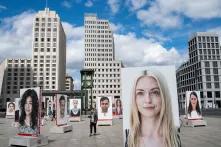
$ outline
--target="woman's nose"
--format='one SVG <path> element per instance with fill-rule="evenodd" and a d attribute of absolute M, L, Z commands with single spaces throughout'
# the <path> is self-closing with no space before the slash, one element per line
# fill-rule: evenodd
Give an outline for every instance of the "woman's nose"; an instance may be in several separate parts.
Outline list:
<path fill-rule="evenodd" d="M 145 92 L 144 99 L 145 102 L 147 103 L 151 103 L 152 101 L 152 100 L 148 92 Z"/>

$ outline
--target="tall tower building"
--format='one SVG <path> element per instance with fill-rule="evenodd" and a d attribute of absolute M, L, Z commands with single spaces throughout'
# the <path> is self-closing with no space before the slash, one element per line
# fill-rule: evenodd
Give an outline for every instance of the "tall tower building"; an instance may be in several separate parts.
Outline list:
<path fill-rule="evenodd" d="M 200 32 L 193 34 L 190 38 L 188 42 L 189 60 L 181 65 L 176 71 L 177 81 L 178 94 L 179 104 L 180 108 L 184 108 L 185 104 L 185 100 L 186 96 L 185 95 L 186 91 L 191 91 L 195 90 L 200 91 L 201 103 L 204 108 L 213 107 L 221 107 L 221 69 L 221 51 L 219 43 L 219 38 L 218 34 L 205 32 Z"/>
<path fill-rule="evenodd" d="M 55 11 L 51 11 L 47 8 L 46 7 L 44 11 L 39 11 L 35 17 L 34 19 L 33 28 L 33 40 L 32 65 L 34 73 L 33 78 L 33 86 L 39 86 L 43 88 L 45 90 L 65 90 L 65 85 L 66 63 L 66 38 L 65 33 L 62 26 L 61 21 L 58 15 Z"/>
<path fill-rule="evenodd" d="M 87 69 L 93 69 L 94 71 L 94 76 L 93 93 L 92 91 L 93 99 L 95 100 L 97 96 L 111 96 L 114 98 L 120 98 L 120 72 L 121 66 L 122 66 L 120 61 L 115 60 L 115 55 L 114 40 L 113 33 L 110 27 L 108 20 L 104 20 L 100 19 L 97 18 L 96 14 L 85 14 L 84 21 L 84 35 L 85 39 L 84 40 L 85 53 L 84 68 Z"/>

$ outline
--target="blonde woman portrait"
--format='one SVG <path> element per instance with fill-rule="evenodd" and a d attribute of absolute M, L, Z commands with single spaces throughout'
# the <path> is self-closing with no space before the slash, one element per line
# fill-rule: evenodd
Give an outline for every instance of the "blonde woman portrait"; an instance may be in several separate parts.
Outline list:
<path fill-rule="evenodd" d="M 132 97 L 132 101 L 130 119 L 130 127 L 128 139 L 128 143 L 127 143 L 129 147 L 181 147 L 180 139 L 173 121 L 173 118 L 169 92 L 166 85 L 161 81 L 165 79 L 158 73 L 151 71 L 145 71 L 144 74 L 138 77 L 135 82 L 134 89 Z"/>

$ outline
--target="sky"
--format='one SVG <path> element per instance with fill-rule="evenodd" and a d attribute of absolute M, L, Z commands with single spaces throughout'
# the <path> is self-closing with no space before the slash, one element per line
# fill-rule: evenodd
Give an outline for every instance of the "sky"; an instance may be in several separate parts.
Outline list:
<path fill-rule="evenodd" d="M 215 32 L 221 35 L 221 4 L 220 0 L 48 0 L 46 3 L 46 0 L 0 0 L 0 62 L 7 58 L 31 58 L 32 48 L 32 31 L 33 19 L 37 12 L 44 9 L 46 6 L 51 10 L 56 11 L 61 19 L 67 39 L 67 61 L 66 72 L 74 78 L 75 84 L 75 89 L 80 89 L 80 71 L 83 67 L 84 59 L 84 31 L 83 22 L 85 13 L 96 13 L 99 19 L 108 19 L 114 32 L 115 52 L 115 60 L 121 60 L 125 67 L 145 66 L 154 65 L 174 65 L 177 67 L 188 59 L 187 41 L 190 36 L 196 32 Z"/>

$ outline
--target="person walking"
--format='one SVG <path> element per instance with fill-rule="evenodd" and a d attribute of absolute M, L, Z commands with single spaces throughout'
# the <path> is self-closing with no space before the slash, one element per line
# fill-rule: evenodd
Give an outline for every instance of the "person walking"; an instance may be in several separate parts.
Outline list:
<path fill-rule="evenodd" d="M 90 116 L 89 115 L 90 121 L 90 136 L 92 136 L 92 131 L 94 127 L 94 135 L 96 135 L 96 129 L 98 117 L 97 115 L 97 111 L 93 108 L 92 108 Z"/>

